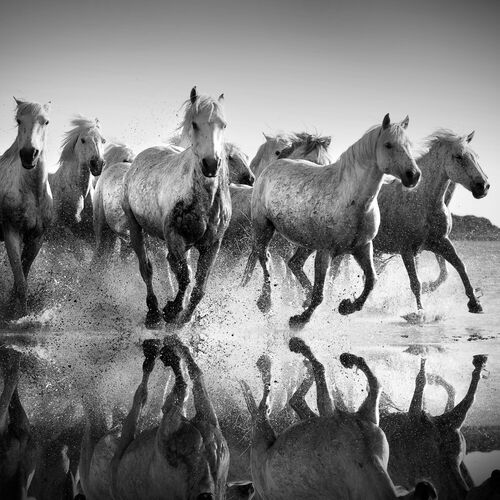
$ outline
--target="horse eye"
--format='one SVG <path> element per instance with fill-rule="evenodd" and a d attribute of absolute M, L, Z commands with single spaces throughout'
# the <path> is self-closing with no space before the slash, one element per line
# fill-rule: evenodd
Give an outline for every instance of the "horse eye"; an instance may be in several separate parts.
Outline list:
<path fill-rule="evenodd" d="M 228 155 L 228 160 L 232 161 L 233 160 L 233 156 L 232 155 Z"/>
<path fill-rule="evenodd" d="M 106 139 L 102 138 L 102 144 L 105 144 L 106 143 Z"/>
<path fill-rule="evenodd" d="M 49 123 L 49 120 L 46 120 L 44 124 L 46 127 Z"/>
<path fill-rule="evenodd" d="M 455 159 L 459 161 L 463 160 L 463 156 L 459 154 L 457 155 L 455 155 Z"/>
<path fill-rule="evenodd" d="M 275 155 L 278 156 L 282 153 L 279 151 L 275 151 Z"/>
<path fill-rule="evenodd" d="M 21 125 L 21 123 L 20 119 L 16 119 L 17 124 L 20 125 Z"/>
<path fill-rule="evenodd" d="M 81 138 L 81 143 L 84 144 L 85 144 L 85 139 L 83 138 Z"/>
<path fill-rule="evenodd" d="M 192 122 L 192 126 L 194 131 L 198 131 L 199 129 L 198 125 L 194 122 Z"/>
<path fill-rule="evenodd" d="M 391 149 L 393 147 L 391 143 L 389 142 L 385 143 L 384 145 L 387 149 Z"/>

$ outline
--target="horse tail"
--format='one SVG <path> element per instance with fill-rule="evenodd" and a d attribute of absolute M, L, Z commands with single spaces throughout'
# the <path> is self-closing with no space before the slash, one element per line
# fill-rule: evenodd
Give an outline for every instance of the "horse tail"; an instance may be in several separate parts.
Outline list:
<path fill-rule="evenodd" d="M 256 265 L 258 256 L 256 251 L 252 250 L 251 254 L 249 255 L 244 273 L 241 283 L 241 286 L 244 287 L 247 285 L 250 280 Z"/>

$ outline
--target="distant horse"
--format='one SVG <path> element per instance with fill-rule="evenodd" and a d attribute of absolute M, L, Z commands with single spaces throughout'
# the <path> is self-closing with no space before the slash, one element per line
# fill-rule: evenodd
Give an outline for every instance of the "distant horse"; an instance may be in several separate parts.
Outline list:
<path fill-rule="evenodd" d="M 195 309 L 205 293 L 207 279 L 216 259 L 221 241 L 231 216 L 228 167 L 225 155 L 223 138 L 226 125 L 222 106 L 223 96 L 216 100 L 207 96 L 199 96 L 194 87 L 186 106 L 185 116 L 181 126 L 183 137 L 189 138 L 192 146 L 177 154 L 147 150 L 139 154 L 125 175 L 122 207 L 127 217 L 132 246 L 138 258 L 141 275 L 147 286 L 147 308 L 146 325 L 150 327 L 158 324 L 162 317 L 152 285 L 152 266 L 145 249 L 143 231 L 167 242 L 168 260 L 178 282 L 178 291 L 174 300 L 167 303 L 163 310 L 163 317 L 166 322 L 186 323 L 190 320 Z M 191 279 L 186 253 L 193 246 L 199 251 L 196 280 L 188 305 L 184 308 L 184 298 Z"/>
<path fill-rule="evenodd" d="M 129 242 L 129 233 L 127 219 L 121 205 L 123 194 L 123 179 L 135 156 L 129 156 L 129 160 L 114 161 L 112 157 L 108 160 L 105 154 L 106 167 L 99 177 L 94 194 L 94 210 L 93 215 L 96 240 L 96 257 L 103 258 L 109 257 L 118 237 L 125 242 Z M 253 185 L 254 177 L 248 165 L 248 159 L 238 146 L 232 143 L 226 143 L 225 148 L 228 165 L 230 182 L 248 186 Z M 183 147 L 170 145 L 150 148 L 146 151 L 151 153 L 158 152 L 162 155 L 168 150 L 175 154 L 184 151 Z M 115 158 L 120 159 L 119 149 L 118 151 Z"/>
<path fill-rule="evenodd" d="M 264 390 L 262 399 L 258 407 L 246 382 L 241 382 L 245 400 L 253 422 L 253 430 L 251 454 L 252 474 L 255 489 L 263 499 L 288 500 L 347 498 L 354 500 L 386 500 L 399 498 L 418 499 L 437 499 L 433 485 L 423 481 L 410 493 L 397 490 L 387 472 L 389 449 L 384 434 L 378 426 L 379 418 L 378 408 L 380 393 L 380 385 L 363 358 L 346 353 L 340 356 L 341 363 L 347 368 L 359 368 L 366 375 L 369 385 L 367 397 L 358 411 L 353 414 L 335 409 L 327 389 L 323 366 L 314 356 L 307 345 L 300 339 L 293 337 L 290 341 L 290 350 L 302 354 L 310 360 L 317 386 L 317 400 L 320 416 L 312 415 L 304 420 L 285 429 L 280 435 L 276 435 L 268 420 L 268 402 L 271 384 L 271 362 L 267 356 L 262 356 L 257 364 L 262 376 Z"/>
<path fill-rule="evenodd" d="M 405 132 L 409 122 L 408 117 L 399 124 L 391 124 L 389 115 L 385 115 L 381 126 L 374 127 L 344 153 L 336 163 L 320 168 L 311 162 L 292 160 L 280 160 L 268 167 L 256 181 L 252 197 L 253 250 L 249 257 L 242 282 L 243 286 L 247 284 L 258 258 L 265 274 L 261 295 L 256 304 L 262 312 L 269 312 L 271 305 L 271 284 L 268 263 L 267 248 L 276 230 L 299 247 L 297 253 L 311 255 L 316 249 L 315 266 L 315 278 L 310 303 L 303 313 L 290 318 L 290 326 L 298 328 L 308 322 L 314 311 L 323 300 L 324 283 L 331 256 L 352 254 L 366 275 L 363 293 L 353 301 L 345 299 L 339 304 L 339 313 L 346 315 L 361 310 L 376 281 L 372 255 L 372 240 L 377 232 L 380 219 L 377 198 L 384 174 L 390 174 L 401 179 L 405 187 L 415 187 L 420 177 L 420 172 L 410 151 L 410 143 Z"/>
<path fill-rule="evenodd" d="M 416 160 L 423 174 L 419 186 L 410 191 L 403 188 L 400 183 L 394 182 L 383 185 L 378 196 L 381 218 L 380 228 L 373 242 L 375 253 L 388 253 L 401 255 L 410 279 L 410 285 L 416 299 L 418 310 L 422 310 L 421 295 L 421 285 L 416 271 L 415 257 L 421 250 L 428 250 L 443 258 L 455 267 L 463 282 L 466 294 L 469 299 L 468 306 L 470 313 L 482 313 L 482 308 L 475 294 L 464 265 L 449 238 L 452 225 L 451 213 L 445 201 L 449 202 L 452 194 L 449 190 L 450 182 L 462 185 L 471 192 L 475 198 L 481 198 L 487 195 L 490 185 L 478 162 L 477 155 L 469 146 L 474 134 L 460 136 L 452 132 L 441 130 L 433 134 L 428 140 L 428 151 Z M 442 261 L 438 258 L 442 274 Z"/>
<path fill-rule="evenodd" d="M 2 500 L 29 500 L 27 494 L 35 470 L 36 454 L 36 445 L 30 427 L 29 421 L 20 400 L 18 392 L 18 385 L 20 377 L 20 366 L 21 354 L 10 348 L 0 347 L 0 370 L 4 378 L 3 390 L 0 396 L 0 492 Z M 33 157 L 32 153 L 25 152 L 28 163 Z"/>
<path fill-rule="evenodd" d="M 16 99 L 16 120 L 18 127 L 17 137 L 13 144 L 0 158 L 0 241 L 4 241 L 14 277 L 14 286 L 11 311 L 15 317 L 27 315 L 27 278 L 32 264 L 39 252 L 43 242 L 44 236 L 52 217 L 52 197 L 49 184 L 45 157 L 46 137 L 50 104 L 41 105 L 36 103 L 24 102 Z"/>
<path fill-rule="evenodd" d="M 58 171 L 49 175 L 49 180 L 54 196 L 54 207 L 55 211 L 54 232 L 59 233 L 68 229 L 76 237 L 87 241 L 92 240 L 92 200 L 94 192 L 94 177 L 99 176 L 105 164 L 104 155 L 104 145 L 106 141 L 102 134 L 100 125 L 98 120 L 92 120 L 82 117 L 73 119 L 71 123 L 73 128 L 67 132 L 63 142 Z"/>
<path fill-rule="evenodd" d="M 286 136 L 280 135 L 274 137 L 266 136 L 266 143 L 261 146 L 256 156 L 257 160 L 256 165 L 257 171 L 261 173 L 268 165 L 278 158 L 303 159 L 322 165 L 328 165 L 331 161 L 327 151 L 331 141 L 331 137 L 315 135 L 303 132 Z M 251 202 L 253 190 L 247 186 L 231 185 L 232 215 L 230 223 L 223 240 L 223 247 L 236 256 L 240 256 L 245 251 L 251 247 Z M 277 238 L 273 248 L 280 256 L 286 260 L 290 257 L 289 252 L 292 247 L 283 237 Z"/>
<path fill-rule="evenodd" d="M 90 420 L 82 446 L 80 465 L 81 481 L 87 500 L 106 500 L 110 498 L 117 500 L 167 499 L 192 500 L 222 500 L 225 494 L 227 473 L 229 465 L 229 452 L 224 438 L 221 433 L 216 415 L 206 389 L 202 372 L 194 360 L 188 348 L 175 336 L 166 336 L 164 347 L 160 350 L 159 340 L 144 341 L 143 348 L 145 357 L 142 380 L 135 393 L 132 407 L 124 422 L 120 437 L 110 434 L 99 436 L 103 422 Z M 173 368 L 175 383 L 171 392 L 166 396 L 162 409 L 163 415 L 159 426 L 136 434 L 139 417 L 147 399 L 147 385 L 159 351 L 164 366 Z M 196 414 L 191 420 L 186 418 L 187 387 L 180 365 L 181 357 L 186 364 L 193 385 L 192 389 Z"/>

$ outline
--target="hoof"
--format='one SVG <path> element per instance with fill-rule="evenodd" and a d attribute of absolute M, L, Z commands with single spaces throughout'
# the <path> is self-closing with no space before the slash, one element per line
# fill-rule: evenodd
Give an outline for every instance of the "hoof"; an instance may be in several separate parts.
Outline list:
<path fill-rule="evenodd" d="M 180 311 L 180 309 L 176 306 L 174 301 L 169 301 L 163 309 L 163 318 L 166 323 L 174 323 Z"/>
<path fill-rule="evenodd" d="M 163 363 L 165 367 L 171 367 L 178 366 L 180 362 L 180 358 L 176 352 L 173 346 L 168 345 L 164 345 L 160 351 L 160 358 Z"/>
<path fill-rule="evenodd" d="M 350 353 L 345 353 L 341 354 L 339 359 L 340 359 L 341 364 L 346 368 L 353 368 L 354 365 L 358 364 L 359 358 L 356 356 Z"/>
<path fill-rule="evenodd" d="M 471 299 L 468 303 L 468 308 L 470 313 L 482 313 L 483 311 L 481 304 L 477 300 L 473 301 Z"/>
<path fill-rule="evenodd" d="M 303 314 L 301 314 L 290 317 L 289 322 L 289 327 L 294 330 L 299 330 L 303 329 L 308 320 Z"/>
<path fill-rule="evenodd" d="M 338 310 L 341 315 L 348 315 L 360 310 L 356 304 L 356 302 L 354 302 L 349 299 L 343 299 L 339 305 L 339 306 Z"/>
<path fill-rule="evenodd" d="M 150 329 L 154 329 L 158 326 L 162 319 L 162 317 L 159 311 L 150 309 L 147 313 L 145 323 L 146 328 Z"/>
<path fill-rule="evenodd" d="M 265 354 L 262 354 L 257 361 L 256 365 L 261 374 L 269 374 L 271 370 L 271 360 L 269 356 Z"/>
<path fill-rule="evenodd" d="M 269 312 L 271 308 L 271 299 L 268 297 L 266 297 L 260 296 L 257 302 L 257 306 L 261 312 L 265 314 Z"/>
<path fill-rule="evenodd" d="M 483 369 L 486 364 L 488 356 L 484 354 L 480 354 L 482 355 L 474 355 L 473 358 L 473 366 L 476 368 Z"/>
<path fill-rule="evenodd" d="M 185 310 L 178 314 L 178 315 L 175 321 L 176 325 L 181 326 L 187 324 L 191 321 L 192 317 L 192 313 L 190 313 Z"/>
<path fill-rule="evenodd" d="M 289 347 L 290 351 L 296 353 L 305 355 L 306 353 L 309 354 L 309 348 L 305 342 L 304 341 L 304 340 L 298 337 L 292 337 L 289 341 Z"/>
<path fill-rule="evenodd" d="M 160 341 L 157 339 L 147 339 L 145 340 L 144 340 L 142 345 L 144 357 L 148 360 L 152 359 L 154 360 L 158 355 L 160 348 Z"/>

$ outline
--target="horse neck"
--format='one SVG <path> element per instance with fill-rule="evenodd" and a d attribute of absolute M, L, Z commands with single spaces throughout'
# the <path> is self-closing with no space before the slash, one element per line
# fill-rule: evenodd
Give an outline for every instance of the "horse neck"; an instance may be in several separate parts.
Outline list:
<path fill-rule="evenodd" d="M 433 206 L 437 203 L 444 202 L 444 198 L 450 185 L 450 179 L 445 169 L 445 160 L 439 156 L 439 148 L 432 148 L 417 161 L 422 173 L 418 192 L 428 200 L 425 206 Z M 454 190 L 454 186 L 448 198 L 449 203 Z"/>

